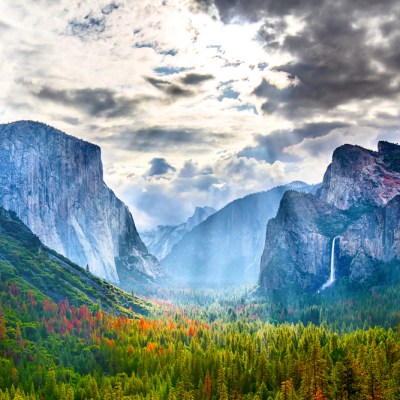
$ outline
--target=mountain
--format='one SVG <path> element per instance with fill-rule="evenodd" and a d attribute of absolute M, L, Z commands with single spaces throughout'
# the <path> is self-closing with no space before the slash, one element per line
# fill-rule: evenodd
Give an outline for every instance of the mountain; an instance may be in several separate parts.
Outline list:
<path fill-rule="evenodd" d="M 216 212 L 216 210 L 210 207 L 196 207 L 194 214 L 185 222 L 177 226 L 171 226 L 159 225 L 155 230 L 143 232 L 141 234 L 141 238 L 151 253 L 155 255 L 159 261 L 163 260 L 170 252 L 173 246 L 177 243 L 189 232 L 196 226 L 208 218 L 208 217 Z"/>
<path fill-rule="evenodd" d="M 383 206 L 396 195 L 400 193 L 400 146 L 387 142 L 382 141 L 378 143 L 378 152 L 351 145 L 344 145 L 336 149 L 333 154 L 332 162 L 328 167 L 324 177 L 323 182 L 318 194 L 320 199 L 325 201 L 341 209 L 347 209 L 362 204 L 367 204 L 379 206 Z"/>
<path fill-rule="evenodd" d="M 268 222 L 264 249 L 260 265 L 259 283 L 261 290 L 276 297 L 289 297 L 298 295 L 304 292 L 315 292 L 321 289 L 324 283 L 334 283 L 329 278 L 333 275 L 335 279 L 343 279 L 353 285 L 366 283 L 378 284 L 389 264 L 397 271 L 399 267 L 400 253 L 400 146 L 386 142 L 379 142 L 377 151 L 368 150 L 359 146 L 345 145 L 338 148 L 333 153 L 332 162 L 327 169 L 321 186 L 315 195 L 293 192 L 287 192 L 283 197 L 276 217 Z"/>
<path fill-rule="evenodd" d="M 169 255 L 161 263 L 177 281 L 186 284 L 219 286 L 241 283 L 255 283 L 257 279 L 259 263 L 265 240 L 265 228 L 268 220 L 275 215 L 283 194 L 289 189 L 296 189 L 306 192 L 315 191 L 317 187 L 308 185 L 302 182 L 294 182 L 288 185 L 276 187 L 266 192 L 255 193 L 234 201 L 209 217 L 184 236 L 172 249 Z"/>
<path fill-rule="evenodd" d="M 44 246 L 36 235 L 17 218 L 14 212 L 7 211 L 0 207 L 0 281 L 14 283 L 16 291 L 27 293 L 33 290 L 37 299 L 49 297 L 55 302 L 64 301 L 67 297 L 69 304 L 79 307 L 85 305 L 93 309 L 100 307 L 105 311 L 130 316 L 138 314 L 148 314 L 152 307 L 151 304 L 133 295 L 126 293 L 107 282 L 96 277 L 48 247 Z"/>
<path fill-rule="evenodd" d="M 6 209 L 15 211 L 18 216 L 40 239 L 43 243 L 82 267 L 88 265 L 91 272 L 98 276 L 130 289 L 139 281 L 152 281 L 162 277 L 163 273 L 155 257 L 149 254 L 138 233 L 128 207 L 104 184 L 100 147 L 68 135 L 45 124 L 29 121 L 22 121 L 0 125 L 0 205 Z"/>

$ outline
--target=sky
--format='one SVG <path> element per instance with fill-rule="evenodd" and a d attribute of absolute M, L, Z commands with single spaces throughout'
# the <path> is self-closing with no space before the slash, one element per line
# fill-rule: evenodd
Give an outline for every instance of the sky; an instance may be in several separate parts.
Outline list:
<path fill-rule="evenodd" d="M 322 1 L 302 0 L 123 0 L 119 1 L 83 0 L 2 0 L 0 6 L 0 123 L 26 119 L 44 122 L 70 134 L 101 146 L 105 182 L 130 208 L 139 230 L 148 230 L 160 224 L 178 224 L 187 219 L 197 206 L 211 206 L 217 209 L 236 198 L 295 180 L 317 183 L 321 181 L 334 149 L 345 142 L 375 149 L 378 140 L 399 141 L 400 59 L 399 1 L 353 0 Z"/>

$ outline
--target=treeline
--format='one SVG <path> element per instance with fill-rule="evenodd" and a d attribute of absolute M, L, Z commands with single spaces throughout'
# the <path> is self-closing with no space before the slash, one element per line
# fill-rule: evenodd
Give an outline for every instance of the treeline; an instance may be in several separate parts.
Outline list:
<path fill-rule="evenodd" d="M 179 309 L 183 308 L 186 314 L 192 318 L 200 318 L 206 321 L 211 321 L 233 322 L 237 320 L 259 320 L 274 324 L 285 323 L 298 323 L 319 325 L 323 324 L 334 331 L 342 333 L 351 332 L 358 328 L 365 329 L 376 326 L 388 328 L 400 325 L 400 284 L 393 281 L 388 284 L 384 284 L 369 286 L 365 285 L 359 286 L 351 285 L 343 279 L 335 282 L 335 285 L 321 293 L 305 293 L 296 300 L 281 304 L 269 300 L 257 291 L 257 287 L 242 287 L 222 288 L 218 290 L 204 289 L 154 288 L 142 293 L 151 300 L 160 304 L 163 309 L 175 306 Z"/>
<path fill-rule="evenodd" d="M 0 281 L 0 399 L 101 400 L 140 399 L 175 400 L 226 400 L 231 399 L 256 400 L 386 399 L 391 400 L 400 399 L 400 335 L 397 329 L 372 328 L 340 335 L 325 326 L 283 323 L 275 325 L 255 319 L 234 318 L 230 321 L 196 319 L 175 307 L 164 305 L 163 317 L 137 320 L 105 314 L 100 308 L 90 310 L 87 306 L 75 307 L 66 300 L 56 304 L 33 291 L 21 292 L 15 282 Z"/>

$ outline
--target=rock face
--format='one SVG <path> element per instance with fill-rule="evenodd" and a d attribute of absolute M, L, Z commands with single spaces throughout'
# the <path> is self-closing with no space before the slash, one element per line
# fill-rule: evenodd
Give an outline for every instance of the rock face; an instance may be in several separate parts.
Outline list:
<path fill-rule="evenodd" d="M 351 281 L 364 282 L 374 274 L 380 263 L 385 263 L 400 259 L 400 146 L 386 142 L 379 142 L 378 153 L 358 146 L 344 145 L 335 150 L 332 161 L 325 174 L 323 182 L 316 195 L 288 192 L 283 197 L 276 217 L 268 222 L 267 228 L 265 246 L 260 265 L 259 285 L 263 291 L 278 297 L 294 295 L 307 291 L 316 291 L 329 279 L 332 241 L 337 237 L 334 255 L 335 261 L 336 277 L 346 277 Z"/>
<path fill-rule="evenodd" d="M 335 218 L 341 218 L 340 211 L 324 202 L 320 202 L 314 195 L 289 191 L 284 194 L 276 217 L 270 220 L 267 225 L 265 248 L 261 260 L 261 265 L 268 267 L 261 269 L 259 281 L 261 286 L 279 290 L 284 287 L 293 291 L 300 287 L 307 290 L 316 290 L 324 283 L 323 276 L 329 276 L 330 238 L 324 235 L 319 225 L 320 217 Z"/>
<path fill-rule="evenodd" d="M 322 186 L 318 194 L 321 199 L 341 209 L 345 209 L 362 204 L 366 204 L 382 206 L 395 196 L 400 193 L 400 146 L 395 145 L 387 142 L 379 142 L 378 147 L 378 152 L 371 151 L 358 146 L 346 145 L 340 147 L 335 150 L 332 161 L 325 174 Z"/>
<path fill-rule="evenodd" d="M 84 268 L 88 264 L 91 272 L 114 283 L 121 283 L 120 276 L 132 274 L 151 280 L 162 276 L 157 260 L 149 254 L 138 234 L 132 217 L 127 206 L 104 184 L 100 150 L 97 146 L 75 138 L 43 124 L 29 121 L 22 121 L 0 126 L 0 206 L 15 211 L 18 217 L 38 236 L 45 245 L 55 250 Z"/>
<path fill-rule="evenodd" d="M 172 249 L 169 255 L 161 263 L 173 277 L 179 282 L 196 285 L 217 286 L 248 283 L 255 283 L 257 279 L 259 263 L 265 240 L 265 227 L 268 219 L 274 216 L 277 210 L 283 194 L 289 189 L 295 189 L 307 192 L 316 190 L 316 186 L 311 186 L 301 182 L 295 182 L 289 185 L 277 187 L 266 192 L 253 194 L 232 202 L 206 219 L 183 237 Z"/>
<path fill-rule="evenodd" d="M 208 217 L 216 212 L 216 210 L 210 207 L 196 207 L 194 214 L 185 222 L 177 226 L 159 226 L 154 230 L 141 233 L 142 239 L 150 252 L 156 256 L 159 261 L 163 260 L 171 251 L 172 247 L 180 241 L 188 233 L 196 226 L 208 218 Z"/>

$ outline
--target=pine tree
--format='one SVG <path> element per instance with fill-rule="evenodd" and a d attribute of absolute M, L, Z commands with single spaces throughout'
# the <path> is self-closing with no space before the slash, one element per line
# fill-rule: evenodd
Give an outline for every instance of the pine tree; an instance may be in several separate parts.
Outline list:
<path fill-rule="evenodd" d="M 347 354 L 340 363 L 339 361 L 336 365 L 336 370 L 338 393 L 340 399 L 353 400 L 358 398 L 359 390 L 359 385 L 356 373 L 353 364 L 353 360 Z"/>
<path fill-rule="evenodd" d="M 223 367 L 219 369 L 218 374 L 217 381 L 217 385 L 218 399 L 221 400 L 229 400 L 228 393 L 226 382 L 225 371 Z"/>
<path fill-rule="evenodd" d="M 45 385 L 45 389 L 46 399 L 54 399 L 56 395 L 57 384 L 56 381 L 56 374 L 54 370 L 49 370 L 47 376 L 46 375 Z"/>
<path fill-rule="evenodd" d="M 5 340 L 6 336 L 6 324 L 4 312 L 1 301 L 0 302 L 0 342 Z"/>
<path fill-rule="evenodd" d="M 210 375 L 208 370 L 207 370 L 204 383 L 204 391 L 206 400 L 210 400 L 211 398 L 212 384 Z"/>
<path fill-rule="evenodd" d="M 286 380 L 288 381 L 283 381 L 281 384 L 281 389 L 280 391 L 282 400 L 294 400 L 296 397 L 295 392 L 293 386 L 293 384 L 291 380 Z"/>
<path fill-rule="evenodd" d="M 74 400 L 75 398 L 75 396 L 74 391 L 72 387 L 69 387 L 67 391 L 67 395 L 66 399 L 69 400 Z"/>

